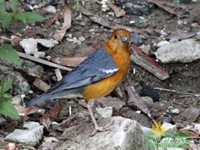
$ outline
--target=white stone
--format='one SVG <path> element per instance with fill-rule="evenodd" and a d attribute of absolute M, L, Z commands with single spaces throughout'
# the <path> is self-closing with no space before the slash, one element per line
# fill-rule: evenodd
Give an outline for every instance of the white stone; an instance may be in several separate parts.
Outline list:
<path fill-rule="evenodd" d="M 180 112 L 181 111 L 177 108 L 171 108 L 170 111 L 170 113 L 175 114 L 179 114 Z"/>
<path fill-rule="evenodd" d="M 103 118 L 107 118 L 112 117 L 113 111 L 113 107 L 109 106 L 110 107 L 103 107 L 105 108 L 97 107 L 96 110 Z"/>
<path fill-rule="evenodd" d="M 165 45 L 157 49 L 156 53 L 155 51 L 156 58 L 160 60 L 160 61 L 164 63 L 181 62 L 188 63 L 186 62 L 191 62 L 200 58 L 200 42 L 195 40 L 196 39 L 187 39 L 176 43 L 172 43 L 167 45 Z"/>
<path fill-rule="evenodd" d="M 56 13 L 56 8 L 55 7 L 50 5 L 51 6 L 47 6 L 45 9 L 47 12 L 52 13 Z"/>
<path fill-rule="evenodd" d="M 22 101 L 21 97 L 18 95 L 14 96 L 11 100 L 11 103 L 14 105 L 20 105 Z"/>
<path fill-rule="evenodd" d="M 176 129 L 176 125 L 173 125 L 169 123 L 165 122 L 164 122 L 161 127 L 165 129 L 167 131 L 175 131 Z"/>
<path fill-rule="evenodd" d="M 37 46 L 37 41 L 36 40 L 32 38 L 27 38 L 29 39 L 24 39 L 21 41 L 20 42 L 20 47 L 21 45 L 24 50 L 26 54 L 33 54 L 33 53 L 38 51 Z"/>
<path fill-rule="evenodd" d="M 37 122 L 31 121 L 26 121 L 28 122 L 24 122 L 23 127 L 24 128 L 31 130 L 32 129 L 40 126 L 41 125 Z"/>
<path fill-rule="evenodd" d="M 156 45 L 159 47 L 170 44 L 168 41 L 161 41 Z"/>
<path fill-rule="evenodd" d="M 15 129 L 14 132 L 13 132 L 4 138 L 5 140 L 21 143 L 33 146 L 37 145 L 42 138 L 43 132 L 43 128 L 44 128 L 43 126 L 39 126 L 39 127 L 34 128 L 31 130 L 25 130 L 19 129 Z"/>
<path fill-rule="evenodd" d="M 198 131 L 200 134 L 200 124 L 195 124 L 194 126 L 194 130 Z"/>

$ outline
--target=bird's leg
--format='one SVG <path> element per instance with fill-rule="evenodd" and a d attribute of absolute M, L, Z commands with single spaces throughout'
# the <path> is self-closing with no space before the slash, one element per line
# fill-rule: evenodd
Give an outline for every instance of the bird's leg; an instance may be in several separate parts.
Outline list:
<path fill-rule="evenodd" d="M 92 106 L 94 105 L 94 101 L 90 100 L 87 104 L 87 107 L 90 115 L 92 119 L 92 121 L 95 127 L 95 129 L 92 134 L 93 136 L 96 132 L 100 131 L 100 132 L 104 131 L 104 128 L 103 127 L 99 127 L 95 118 L 94 114 L 92 110 Z"/>

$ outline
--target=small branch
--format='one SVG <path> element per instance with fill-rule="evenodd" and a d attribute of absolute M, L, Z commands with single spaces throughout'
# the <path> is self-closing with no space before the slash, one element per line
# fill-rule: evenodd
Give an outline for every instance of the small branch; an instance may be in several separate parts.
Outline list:
<path fill-rule="evenodd" d="M 179 94 L 187 95 L 195 97 L 200 97 L 200 94 L 189 93 L 187 92 L 182 92 L 174 90 L 162 88 L 156 87 L 154 89 L 162 91 L 171 92 Z"/>
<path fill-rule="evenodd" d="M 57 68 L 64 70 L 71 71 L 72 69 L 71 68 L 56 64 L 42 59 L 31 56 L 24 53 L 18 52 L 17 52 L 20 57 L 26 59 L 39 63 L 45 65 L 52 67 Z"/>

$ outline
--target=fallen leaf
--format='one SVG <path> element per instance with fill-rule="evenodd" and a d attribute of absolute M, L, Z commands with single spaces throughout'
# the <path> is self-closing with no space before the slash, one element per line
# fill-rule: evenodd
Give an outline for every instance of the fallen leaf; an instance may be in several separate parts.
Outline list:
<path fill-rule="evenodd" d="M 61 109 L 61 101 L 56 101 L 56 103 L 53 108 L 49 109 L 51 110 L 47 112 L 40 118 L 40 123 L 44 125 L 46 128 L 47 129 L 48 129 L 52 122 L 52 121 L 56 119 Z"/>
<path fill-rule="evenodd" d="M 52 109 L 51 107 L 51 110 L 49 112 L 50 118 L 54 119 L 57 118 L 58 115 L 61 109 L 61 101 L 56 101 L 56 103 Z"/>
<path fill-rule="evenodd" d="M 72 19 L 71 11 L 69 7 L 69 5 L 67 1 L 65 0 L 64 9 L 64 21 L 63 25 L 60 30 L 56 30 L 58 31 L 54 34 L 53 38 L 57 41 L 61 41 L 63 38 L 68 28 L 69 29 L 71 26 L 71 17 Z"/>
<path fill-rule="evenodd" d="M 126 12 L 122 9 L 114 4 L 115 3 L 107 2 L 108 6 L 113 10 L 117 18 L 118 17 L 122 17 L 126 15 Z"/>
<path fill-rule="evenodd" d="M 58 64 L 60 64 L 65 66 L 76 67 L 78 65 L 88 57 L 61 57 L 63 58 L 59 57 L 57 58 L 52 61 Z"/>
<path fill-rule="evenodd" d="M 20 105 L 14 105 L 17 111 L 20 116 L 26 116 L 32 114 L 36 112 L 38 112 L 38 110 L 42 110 L 41 109 L 35 106 L 28 107 L 26 108 Z"/>

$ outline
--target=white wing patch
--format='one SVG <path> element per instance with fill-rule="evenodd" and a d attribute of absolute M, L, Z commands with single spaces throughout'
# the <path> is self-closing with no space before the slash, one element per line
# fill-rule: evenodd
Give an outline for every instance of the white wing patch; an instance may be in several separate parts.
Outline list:
<path fill-rule="evenodd" d="M 115 69 L 99 69 L 99 71 L 101 71 L 107 74 L 111 74 L 116 72 L 117 70 L 118 72 L 118 68 L 113 68 Z"/>

